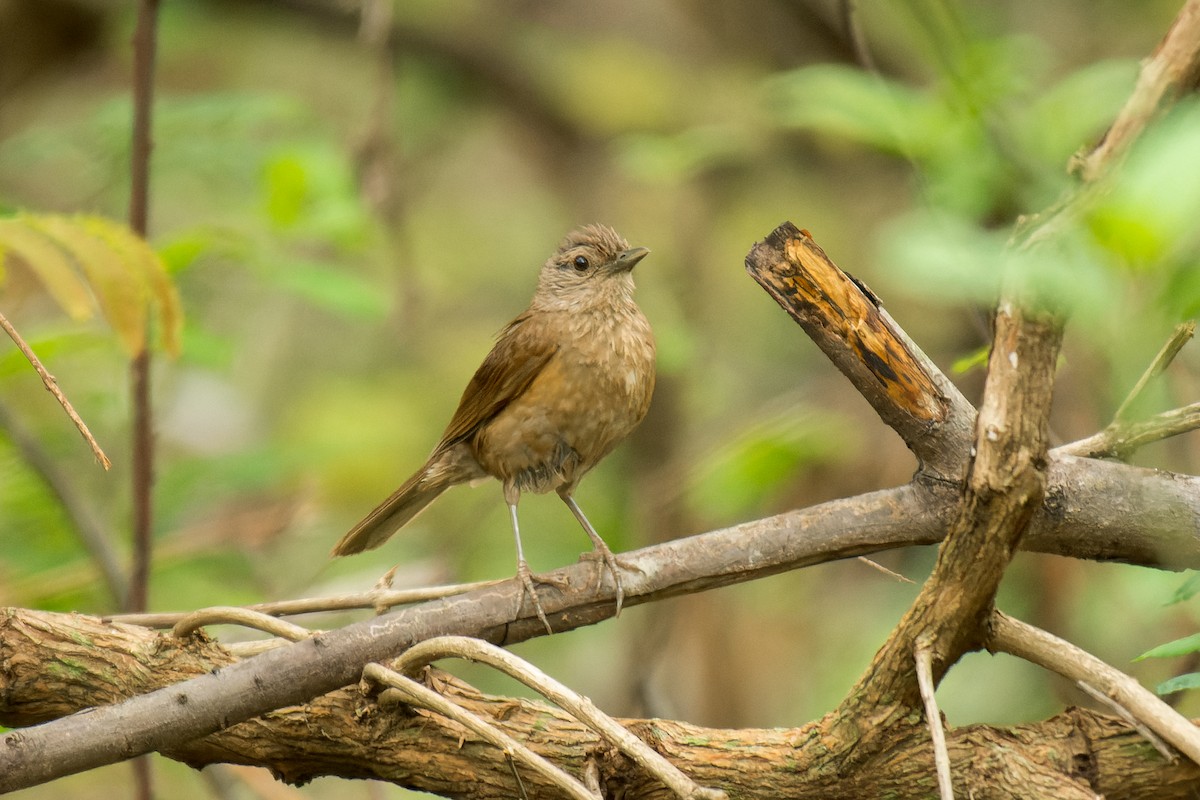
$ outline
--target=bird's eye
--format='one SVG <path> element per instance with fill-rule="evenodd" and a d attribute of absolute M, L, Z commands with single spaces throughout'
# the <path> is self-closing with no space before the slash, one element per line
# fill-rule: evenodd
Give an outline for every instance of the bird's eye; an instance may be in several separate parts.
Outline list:
<path fill-rule="evenodd" d="M 589 266 L 589 261 L 585 256 L 579 255 L 574 258 L 573 263 L 576 270 L 581 272 L 586 271 Z"/>

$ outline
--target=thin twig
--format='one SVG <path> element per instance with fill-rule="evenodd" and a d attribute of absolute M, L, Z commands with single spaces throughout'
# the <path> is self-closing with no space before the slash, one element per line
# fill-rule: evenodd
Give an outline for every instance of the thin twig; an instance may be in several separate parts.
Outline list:
<path fill-rule="evenodd" d="M 1075 165 L 1084 182 L 1096 181 L 1120 156 L 1127 152 L 1149 123 L 1171 105 L 1165 99 L 1181 94 L 1196 78 L 1200 61 L 1200 0 L 1189 0 L 1177 15 L 1171 27 L 1150 58 L 1144 61 L 1134 90 L 1099 144 Z"/>
<path fill-rule="evenodd" d="M 1193 337 L 1196 327 L 1195 321 L 1190 320 L 1178 325 L 1131 390 L 1114 415 L 1113 424 L 1126 420 L 1128 414 L 1132 406 L 1140 396 L 1150 381 L 1164 371 L 1174 359 L 1184 345 Z"/>
<path fill-rule="evenodd" d="M 1074 681 L 1087 683 L 1124 708 L 1166 741 L 1196 763 L 1200 765 L 1200 729 L 1131 677 L 1079 648 L 1042 630 L 1012 618 L 995 610 L 991 618 L 987 646 L 989 650 L 1006 652 L 1036 664 Z"/>
<path fill-rule="evenodd" d="M 871 559 L 864 556 L 859 556 L 857 560 L 874 569 L 892 578 L 904 583 L 914 584 L 915 582 L 906 576 L 894 571 Z"/>
<path fill-rule="evenodd" d="M 503 649 L 481 640 L 462 636 L 443 636 L 419 642 L 392 662 L 395 668 L 410 675 L 434 661 L 447 657 L 456 657 L 488 665 L 505 673 L 535 690 L 592 728 L 679 797 L 700 800 L 724 800 L 727 796 L 723 791 L 700 786 L 640 739 L 596 707 L 591 701 L 551 678 L 540 670 Z"/>
<path fill-rule="evenodd" d="M 369 609 L 387 609 L 392 607 L 448 597 L 503 583 L 505 579 L 401 590 L 373 589 L 367 592 L 350 594 L 269 602 L 249 605 L 242 607 L 248 610 L 277 617 L 348 610 Z M 107 622 L 115 622 L 153 628 L 171 628 L 194 612 L 189 612 L 118 614 L 102 617 Z"/>
<path fill-rule="evenodd" d="M 59 387 L 55 378 L 49 373 L 28 344 L 24 340 L 4 315 L 0 312 L 0 326 L 7 333 L 37 372 L 46 388 L 56 399 L 90 447 L 94 455 L 105 470 L 110 469 L 111 463 L 90 431 Z"/>
<path fill-rule="evenodd" d="M 544 758 L 499 729 L 476 716 L 467 712 L 437 693 L 411 678 L 376 663 L 366 664 L 363 673 L 364 680 L 390 687 L 400 692 L 407 703 L 433 711 L 457 723 L 503 751 L 512 762 L 519 762 L 530 768 L 561 789 L 567 796 L 581 800 L 598 800 L 599 796 L 590 792 L 577 780 Z"/>
<path fill-rule="evenodd" d="M 939 790 L 940 800 L 954 800 L 950 763 L 943 726 L 935 695 L 935 690 L 932 672 L 932 651 L 928 642 L 922 638 L 917 641 L 914 653 L 916 665 L 916 673 L 920 694 L 924 704 L 926 719 L 930 731 L 934 752 L 934 758 Z"/>
<path fill-rule="evenodd" d="M 1060 455 L 1069 455 L 1092 458 L 1114 457 L 1123 459 L 1141 447 L 1157 441 L 1192 431 L 1200 428 L 1200 403 L 1193 404 L 1161 413 L 1142 421 L 1122 423 L 1110 426 L 1087 438 L 1056 448 L 1053 452 Z"/>
<path fill-rule="evenodd" d="M 198 610 L 188 615 L 173 627 L 171 634 L 178 638 L 184 638 L 206 625 L 231 624 L 244 626 L 259 630 L 293 641 L 299 641 L 313 635 L 316 632 L 269 615 L 243 608 L 226 606 L 215 606 Z"/>
<path fill-rule="evenodd" d="M 1169 763 L 1175 763 L 1179 760 L 1176 752 L 1171 748 L 1147 726 L 1139 720 L 1123 706 L 1085 681 L 1076 681 L 1076 685 L 1083 691 L 1094 699 L 1112 710 L 1142 735 L 1163 757 Z"/>

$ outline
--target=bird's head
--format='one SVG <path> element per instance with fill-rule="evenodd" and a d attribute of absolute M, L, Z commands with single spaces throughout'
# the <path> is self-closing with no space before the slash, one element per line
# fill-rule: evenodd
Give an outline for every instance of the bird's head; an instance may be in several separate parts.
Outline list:
<path fill-rule="evenodd" d="M 556 251 L 542 267 L 533 305 L 547 310 L 554 309 L 580 310 L 600 304 L 631 299 L 633 287 L 631 272 L 634 266 L 651 251 L 643 247 L 629 247 L 628 242 L 609 226 L 593 224 L 578 228 L 566 236 Z"/>

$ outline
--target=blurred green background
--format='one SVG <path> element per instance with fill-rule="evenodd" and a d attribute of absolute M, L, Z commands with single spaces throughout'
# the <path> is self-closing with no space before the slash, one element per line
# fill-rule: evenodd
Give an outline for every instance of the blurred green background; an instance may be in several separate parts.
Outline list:
<path fill-rule="evenodd" d="M 645 425 L 582 484 L 578 500 L 616 551 L 907 481 L 916 464 L 898 439 L 742 269 L 746 251 L 785 218 L 809 230 L 837 263 L 869 284 L 908 333 L 977 400 L 989 304 L 1003 268 L 1031 270 L 1071 316 L 1052 425 L 1059 442 L 1101 429 L 1174 325 L 1200 308 L 1200 107 L 1185 103 L 1151 131 L 1106 195 L 1053 249 L 1021 262 L 1001 251 L 1016 217 L 1048 207 L 1069 186 L 1068 159 L 1100 136 L 1178 8 L 1178 2 L 861 3 L 855 16 L 872 70 L 847 30 L 844 5 L 828 0 L 619 0 L 610 3 L 502 1 L 165 0 L 160 25 L 150 231 L 179 288 L 186 316 L 182 357 L 154 362 L 158 455 L 152 610 L 174 610 L 363 590 L 398 561 L 397 586 L 511 576 L 515 554 L 498 484 L 454 490 L 380 551 L 330 563 L 330 545 L 423 461 L 497 330 L 526 305 L 539 266 L 571 227 L 604 221 L 654 253 L 637 268 L 638 298 L 659 337 L 659 389 Z M 853 560 L 628 611 L 617 621 L 514 648 L 615 715 L 675 717 L 713 726 L 795 726 L 829 711 L 849 688 L 917 591 Z M 0 604 L 102 613 L 115 608 L 68 515 L 15 441 L 18 425 L 62 471 L 121 553 L 129 551 L 129 408 L 125 355 L 104 323 L 72 323 L 11 263 L 0 286 L 0 307 L 33 344 L 117 465 L 104 475 L 15 348 L 0 351 L 0 573 Z M 0 210 L 127 215 L 133 4 L 98 0 L 0 0 Z M 1128 663 L 1151 646 L 1196 631 L 1194 603 L 1167 605 L 1183 576 L 1020 554 L 1001 591 L 1002 608 L 1081 645 L 1152 685 L 1190 667 L 1176 659 Z M 1087 698 L 1063 682 L 1005 656 L 971 655 L 950 674 L 938 696 L 951 724 L 1036 720 Z M 573 562 L 589 543 L 557 498 L 529 496 L 520 505 L 525 545 L 535 572 Z M 1150 414 L 1200 397 L 1200 357 L 1192 344 L 1147 396 L 1139 412 Z M 178 797 L 267 796 L 241 782 L 231 788 L 159 758 L 160 784 Z M 21 795 L 99 797 L 129 780 L 120 765 Z M 1145 448 L 1138 463 L 1196 474 L 1200 460 L 1195 435 Z M 401 790 L 320 780 L 296 796 L 401 797 Z M 933 563 L 931 548 L 880 554 L 881 563 L 920 581 Z M 486 691 L 521 693 L 481 669 L 451 667 Z"/>

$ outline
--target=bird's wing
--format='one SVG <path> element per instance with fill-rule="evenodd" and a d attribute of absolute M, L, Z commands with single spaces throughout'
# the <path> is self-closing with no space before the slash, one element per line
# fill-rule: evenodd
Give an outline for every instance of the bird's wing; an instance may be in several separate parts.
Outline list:
<path fill-rule="evenodd" d="M 496 344 L 484 360 L 465 389 L 455 413 L 447 427 L 438 446 L 439 450 L 465 439 L 494 417 L 510 403 L 524 393 L 558 351 L 558 344 L 541 336 L 533 335 L 529 324 L 531 316 L 527 311 L 512 321 L 499 336 Z"/>

